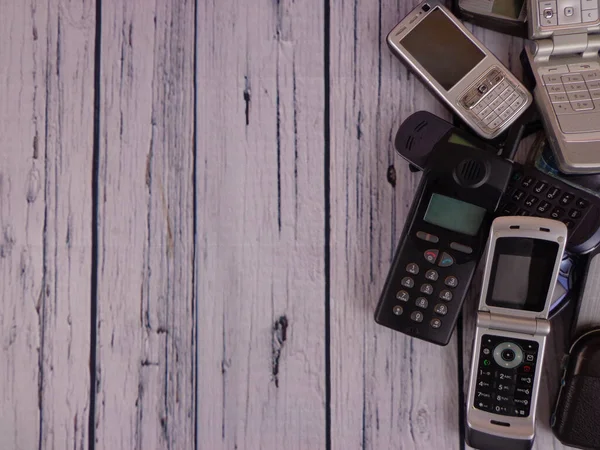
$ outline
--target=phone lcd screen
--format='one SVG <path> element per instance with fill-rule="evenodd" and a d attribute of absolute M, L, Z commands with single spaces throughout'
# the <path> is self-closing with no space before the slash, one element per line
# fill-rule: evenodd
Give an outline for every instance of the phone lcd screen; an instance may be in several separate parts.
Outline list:
<path fill-rule="evenodd" d="M 559 247 L 558 243 L 539 239 L 505 237 L 497 239 L 495 247 L 486 302 L 490 306 L 539 312 L 544 309 L 548 292 L 552 282 L 552 275 Z"/>
<path fill-rule="evenodd" d="M 449 230 L 472 236 L 476 235 L 485 216 L 486 210 L 478 206 L 439 194 L 433 193 L 423 219 L 425 222 L 433 224 Z"/>
<path fill-rule="evenodd" d="M 478 63 L 484 59 L 485 55 L 437 6 L 411 31 L 399 42 L 411 55 L 444 89 L 449 90 L 474 68 Z"/>

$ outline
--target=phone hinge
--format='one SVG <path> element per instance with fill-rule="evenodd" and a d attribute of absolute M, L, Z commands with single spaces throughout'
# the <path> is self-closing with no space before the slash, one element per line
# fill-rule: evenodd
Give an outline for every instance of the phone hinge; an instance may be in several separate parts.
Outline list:
<path fill-rule="evenodd" d="M 565 55 L 583 54 L 583 57 L 596 56 L 600 48 L 600 36 L 596 35 L 589 35 L 585 33 L 577 33 L 579 34 L 556 35 L 549 39 L 543 39 L 531 42 L 534 59 L 537 62 L 541 62 L 548 61 L 550 56 Z"/>
<path fill-rule="evenodd" d="M 532 319 L 509 316 L 483 311 L 479 311 L 477 314 L 477 326 L 502 331 L 506 331 L 534 335 L 540 335 L 544 336 L 549 334 L 550 330 L 550 321 L 543 319 Z"/>

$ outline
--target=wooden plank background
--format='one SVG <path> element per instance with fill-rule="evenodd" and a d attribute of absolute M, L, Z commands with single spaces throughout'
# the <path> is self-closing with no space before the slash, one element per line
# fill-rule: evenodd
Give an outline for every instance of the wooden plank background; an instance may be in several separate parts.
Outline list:
<path fill-rule="evenodd" d="M 421 108 L 448 118 L 448 113 L 386 48 L 383 37 L 418 1 L 369 0 L 308 2 L 259 0 L 254 2 L 174 0 L 139 1 L 53 0 L 44 3 L 1 0 L 0 45 L 0 348 L 3 364 L 0 382 L 0 448 L 5 449 L 403 449 L 463 448 L 464 383 L 468 376 L 475 294 L 471 295 L 463 320 L 448 347 L 437 347 L 377 326 L 371 318 L 419 178 L 395 155 L 392 138 L 400 122 Z M 568 311 L 554 322 L 538 422 L 537 449 L 562 448 L 548 429 L 548 415 L 557 388 L 558 366 L 567 337 Z M 518 75 L 522 41 L 474 27 L 475 34 Z"/>

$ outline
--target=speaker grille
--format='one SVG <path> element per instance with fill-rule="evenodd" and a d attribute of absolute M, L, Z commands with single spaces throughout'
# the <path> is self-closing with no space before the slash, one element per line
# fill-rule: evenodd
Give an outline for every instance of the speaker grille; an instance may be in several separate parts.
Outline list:
<path fill-rule="evenodd" d="M 485 178 L 486 174 L 486 169 L 484 165 L 481 161 L 472 159 L 467 159 L 462 161 L 457 168 L 457 176 L 462 183 L 467 186 L 471 186 L 476 184 L 480 182 Z"/>

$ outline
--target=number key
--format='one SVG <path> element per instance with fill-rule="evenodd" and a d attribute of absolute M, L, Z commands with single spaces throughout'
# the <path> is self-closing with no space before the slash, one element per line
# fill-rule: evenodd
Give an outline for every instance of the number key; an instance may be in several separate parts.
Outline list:
<path fill-rule="evenodd" d="M 442 291 L 441 291 L 439 295 L 439 298 L 446 301 L 451 301 L 453 297 L 453 296 L 452 292 L 446 289 Z"/>
<path fill-rule="evenodd" d="M 544 213 L 549 209 L 551 205 L 550 203 L 546 201 L 543 201 L 538 205 L 537 210 L 540 213 Z"/>
<path fill-rule="evenodd" d="M 454 276 L 448 276 L 444 281 L 445 285 L 453 288 L 457 286 L 458 284 L 458 279 Z"/>
<path fill-rule="evenodd" d="M 512 198 L 512 200 L 516 202 L 520 201 L 525 195 L 526 195 L 524 191 L 518 190 L 517 190 L 513 193 Z"/>
<path fill-rule="evenodd" d="M 448 310 L 446 305 L 441 303 L 435 306 L 434 311 L 435 313 L 443 316 L 446 315 Z"/>
<path fill-rule="evenodd" d="M 404 277 L 401 281 L 401 285 L 408 288 L 412 288 L 414 285 L 414 281 L 412 278 L 408 277 Z"/>
<path fill-rule="evenodd" d="M 417 307 L 421 308 L 426 309 L 428 305 L 428 300 L 423 297 L 420 297 L 416 299 L 415 303 Z"/>
<path fill-rule="evenodd" d="M 531 208 L 538 200 L 538 198 L 532 195 L 530 196 L 529 196 L 525 202 L 525 204 L 526 206 Z"/>
<path fill-rule="evenodd" d="M 571 209 L 568 215 L 572 219 L 577 219 L 581 217 L 581 212 L 575 209 Z"/>
<path fill-rule="evenodd" d="M 561 190 L 555 187 L 551 187 L 548 192 L 546 196 L 549 199 L 553 199 L 557 197 L 560 194 Z"/>
<path fill-rule="evenodd" d="M 406 302 L 408 301 L 410 297 L 407 291 L 403 290 L 399 290 L 396 295 L 396 299 Z"/>
<path fill-rule="evenodd" d="M 526 176 L 523 180 L 522 185 L 524 187 L 530 187 L 534 182 L 535 180 L 536 179 L 530 176 Z"/>
<path fill-rule="evenodd" d="M 415 275 L 419 273 L 419 268 L 417 264 L 413 263 L 409 263 L 406 267 L 406 271 L 414 275 Z"/>
<path fill-rule="evenodd" d="M 553 219 L 557 219 L 561 217 L 564 212 L 563 208 L 557 207 L 552 211 L 551 216 Z"/>
<path fill-rule="evenodd" d="M 425 274 L 425 278 L 431 281 L 437 281 L 439 274 L 438 276 L 438 272 L 432 269 L 429 269 Z"/>
<path fill-rule="evenodd" d="M 582 199 L 578 199 L 576 202 L 576 206 L 581 209 L 586 209 L 589 204 L 586 200 Z"/>
<path fill-rule="evenodd" d="M 429 295 L 433 292 L 433 288 L 431 284 L 422 284 L 420 290 L 421 292 L 427 295 Z"/>
<path fill-rule="evenodd" d="M 543 182 L 544 181 L 539 181 L 536 185 L 534 189 L 535 192 L 539 194 L 543 192 L 547 187 L 548 186 L 547 183 Z"/>

